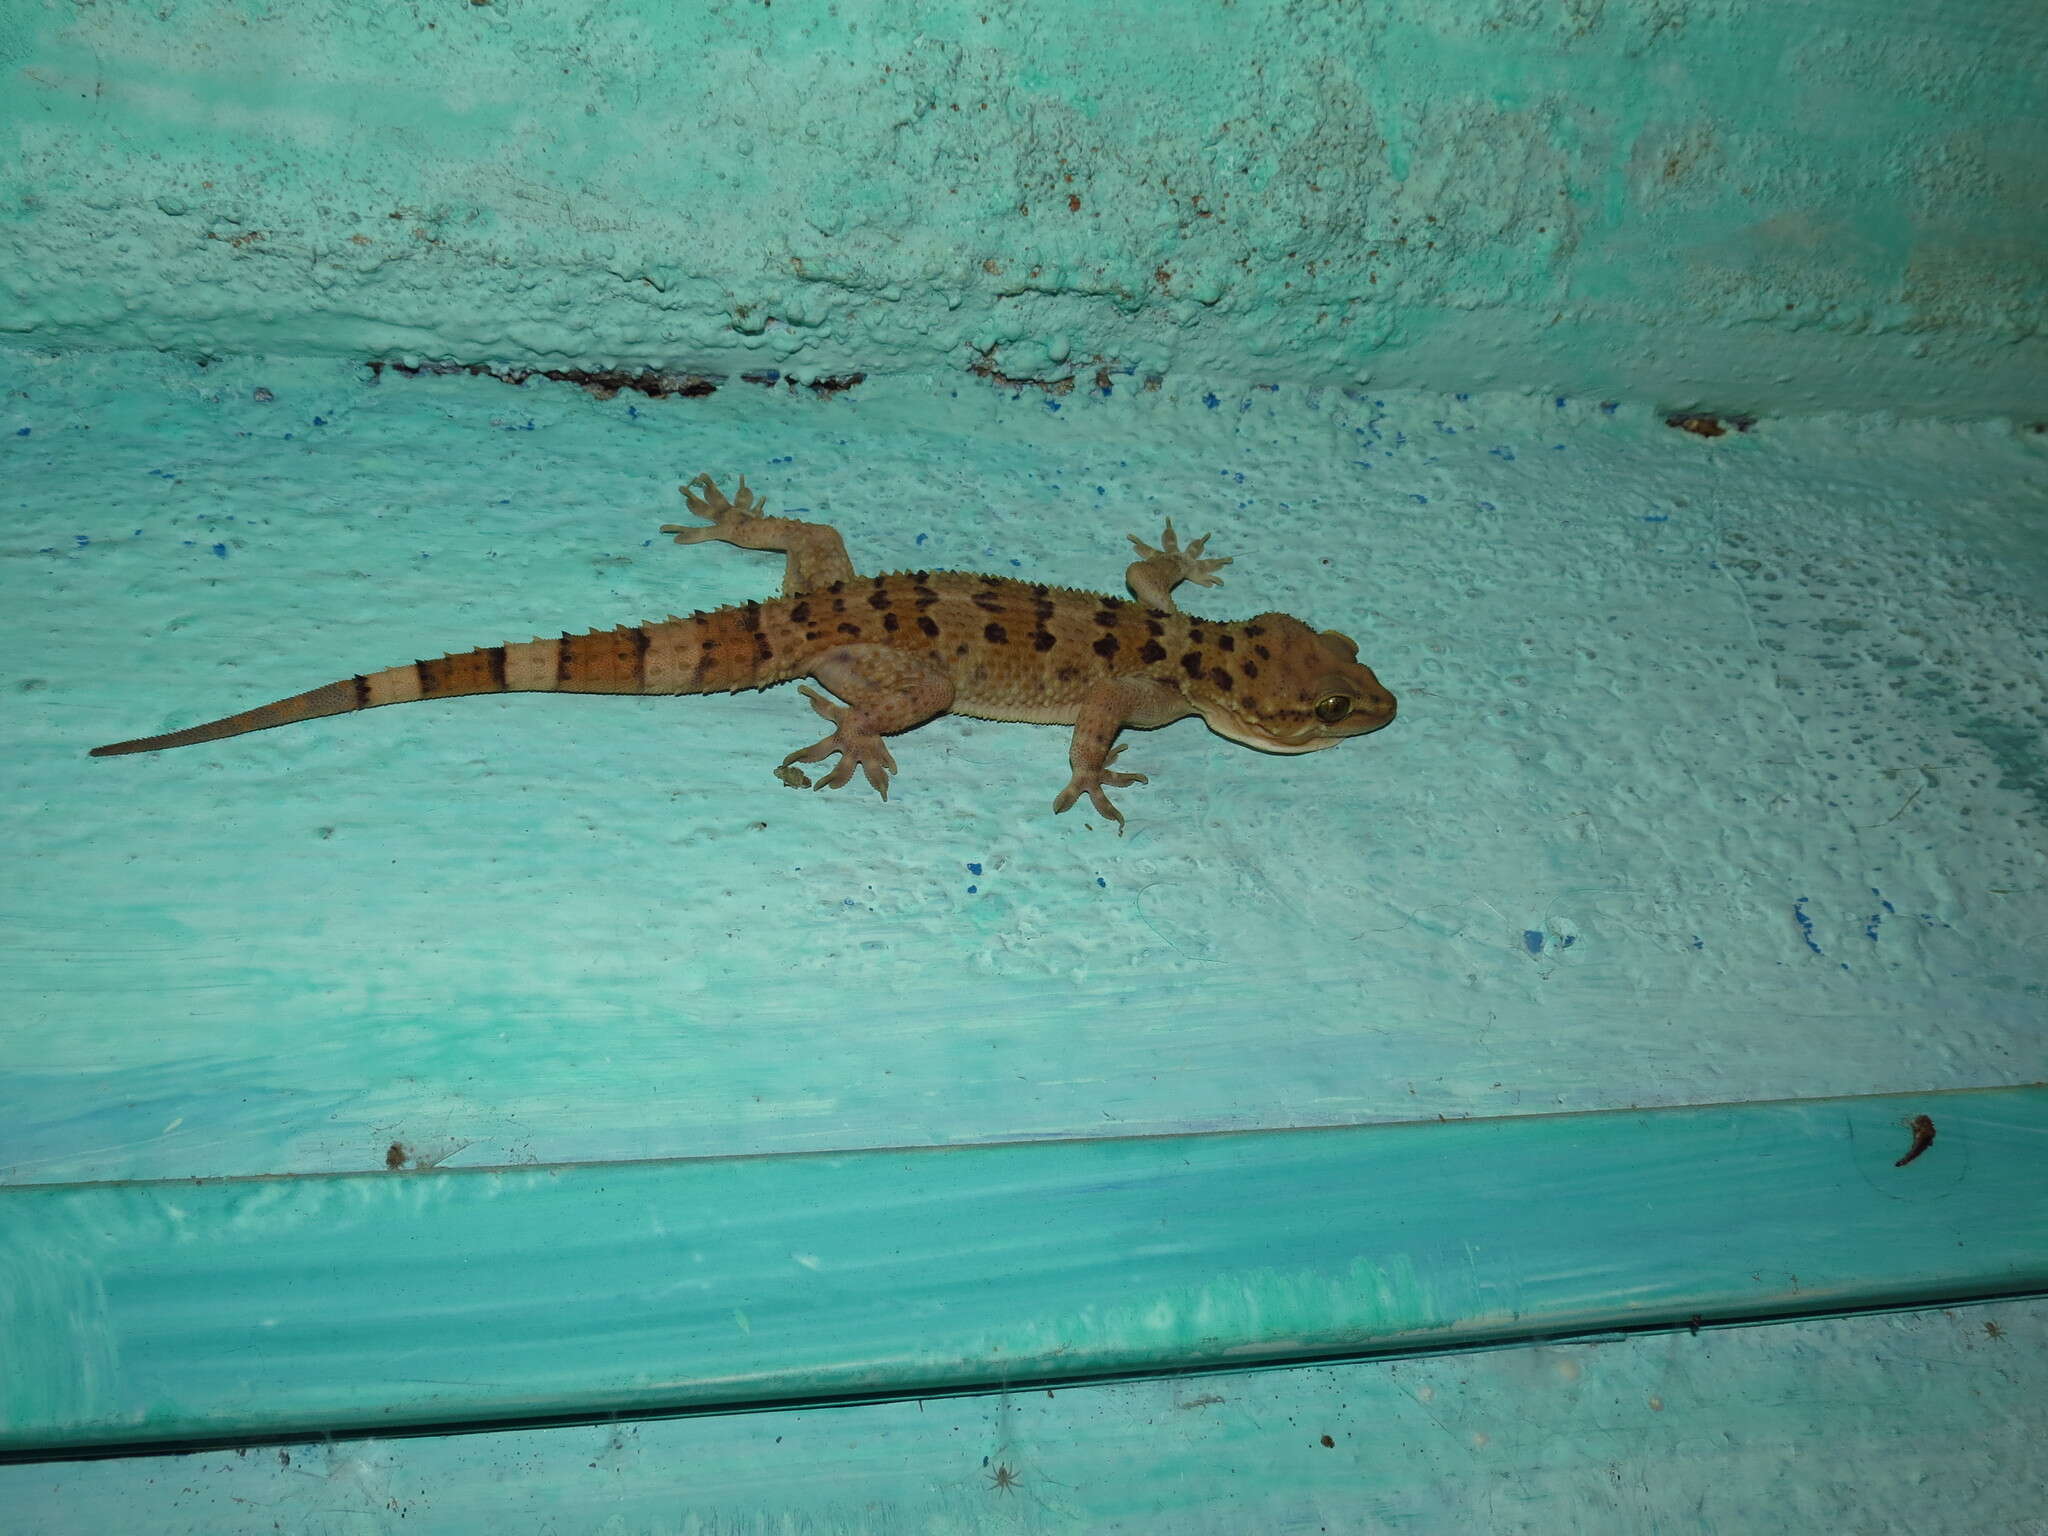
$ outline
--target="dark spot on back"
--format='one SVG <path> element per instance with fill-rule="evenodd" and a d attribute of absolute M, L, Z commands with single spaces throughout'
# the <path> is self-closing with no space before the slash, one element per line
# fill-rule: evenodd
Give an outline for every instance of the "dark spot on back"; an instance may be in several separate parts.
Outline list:
<path fill-rule="evenodd" d="M 1207 675 L 1209 679 L 1216 687 L 1220 691 L 1227 693 L 1233 689 L 1234 681 L 1230 673 L 1222 668 L 1218 667 L 1210 669 Z"/>
<path fill-rule="evenodd" d="M 1041 627 L 1033 631 L 1032 640 L 1034 648 L 1038 653 L 1043 653 L 1052 649 L 1057 642 L 1053 634 Z"/>
<path fill-rule="evenodd" d="M 1184 671 L 1192 678 L 1199 678 L 1203 672 L 1204 658 L 1200 651 L 1190 651 L 1182 656 L 1180 663 Z"/>
<path fill-rule="evenodd" d="M 843 622 L 837 626 L 837 633 L 851 637 L 858 637 L 861 633 L 860 625 L 850 622 Z"/>
<path fill-rule="evenodd" d="M 759 632 L 761 625 L 761 606 L 759 602 L 751 600 L 741 606 L 741 621 L 744 628 L 751 632 Z"/>
<path fill-rule="evenodd" d="M 1221 650 L 1227 653 L 1233 652 L 1235 647 L 1235 637 L 1226 632 L 1218 635 L 1217 643 Z"/>
<path fill-rule="evenodd" d="M 1241 670 L 1244 676 L 1249 679 L 1256 679 L 1259 675 L 1259 669 L 1256 662 L 1246 660 L 1241 663 Z"/>
<path fill-rule="evenodd" d="M 897 631 L 900 626 L 900 620 L 898 614 L 891 610 L 883 615 L 883 626 L 886 632 L 893 633 Z"/>
<path fill-rule="evenodd" d="M 1096 641 L 1093 647 L 1094 652 L 1106 659 L 1113 658 L 1116 654 L 1119 647 L 1117 637 L 1113 634 L 1105 634 Z"/>
<path fill-rule="evenodd" d="M 1244 626 L 1246 635 L 1256 639 L 1266 632 L 1264 627 L 1256 623 L 1249 623 Z"/>
<path fill-rule="evenodd" d="M 891 606 L 892 599 L 887 592 L 879 588 L 870 595 L 869 606 L 875 609 L 884 609 Z"/>
<path fill-rule="evenodd" d="M 807 622 L 810 616 L 808 601 L 800 601 L 791 609 L 789 617 L 792 622 L 801 624 Z"/>
<path fill-rule="evenodd" d="M 1205 642 L 1205 633 L 1198 625 L 1190 628 L 1188 636 L 1189 643 L 1199 646 Z"/>
<path fill-rule="evenodd" d="M 917 625 L 920 631 L 928 637 L 936 637 L 939 632 L 939 625 L 927 614 L 920 614 L 917 619 Z"/>
<path fill-rule="evenodd" d="M 1035 584 L 1030 587 L 1031 597 L 1043 601 L 1048 596 L 1049 588 L 1044 584 Z"/>
<path fill-rule="evenodd" d="M 1164 625 L 1158 618 L 1148 617 L 1147 622 L 1147 630 L 1150 635 L 1156 637 L 1163 635 L 1164 631 Z"/>
<path fill-rule="evenodd" d="M 1260 660 L 1271 660 L 1271 654 L 1269 649 L 1262 644 L 1254 646 L 1254 651 Z"/>
<path fill-rule="evenodd" d="M 1120 614 L 1110 609 L 1105 608 L 1094 615 L 1094 620 L 1097 624 L 1107 628 L 1115 627 L 1120 621 Z"/>
<path fill-rule="evenodd" d="M 1071 682 L 1076 680 L 1079 675 L 1078 669 L 1070 665 L 1063 665 L 1057 669 L 1056 677 L 1059 682 Z"/>
<path fill-rule="evenodd" d="M 1154 664 L 1165 659 L 1166 653 L 1163 647 L 1155 640 L 1148 640 L 1139 653 L 1140 659 L 1147 664 Z"/>
<path fill-rule="evenodd" d="M 1006 643 L 1007 639 L 1007 632 L 1001 623 L 991 622 L 985 626 L 984 635 L 989 643 L 999 645 Z"/>

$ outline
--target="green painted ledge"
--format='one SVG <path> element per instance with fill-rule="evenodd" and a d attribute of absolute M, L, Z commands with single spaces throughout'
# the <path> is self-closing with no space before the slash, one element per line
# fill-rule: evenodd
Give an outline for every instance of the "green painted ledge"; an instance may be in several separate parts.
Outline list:
<path fill-rule="evenodd" d="M 5 1330 L 0 1369 L 0 1453 L 14 1460 L 111 1449 L 801 1402 L 1389 1352 L 2048 1292 L 2048 1088 L 2030 1088 L 1292 1131 L 790 1156 L 339 1176 L 28 1187 L 0 1191 Z M 1905 1167 L 1909 1119 L 1925 1114 L 1938 1138 Z"/>

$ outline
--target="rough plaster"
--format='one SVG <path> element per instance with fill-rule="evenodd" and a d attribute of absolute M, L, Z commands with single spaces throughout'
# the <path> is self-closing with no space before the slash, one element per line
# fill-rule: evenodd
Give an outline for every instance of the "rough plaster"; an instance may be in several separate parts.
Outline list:
<path fill-rule="evenodd" d="M 1704 439 L 1599 400 L 1123 388 L 1064 397 L 882 377 L 831 397 L 733 383 L 702 399 L 607 399 L 554 382 L 394 376 L 339 362 L 0 357 L 0 807 L 14 838 L 0 983 L 0 1176 L 16 1181 L 381 1168 L 394 1141 L 415 1161 L 575 1160 L 1334 1122 L 2017 1083 L 2048 1077 L 2041 1018 L 2048 770 L 2040 673 L 2048 649 L 2047 436 L 1999 425 L 1813 418 Z M 89 745 L 189 723 L 411 657 L 760 597 L 780 579 L 771 557 L 660 539 L 682 478 L 744 471 L 774 506 L 836 522 L 861 568 L 981 568 L 1102 587 L 1167 514 L 1238 562 L 1185 605 L 1218 618 L 1277 608 L 1349 632 L 1404 703 L 1395 727 L 1328 753 L 1277 759 L 1230 745 L 1192 721 L 1131 737 L 1127 836 L 1048 809 L 1066 773 L 1062 730 L 946 719 L 903 737 L 892 795 L 794 793 L 770 769 L 817 730 L 795 689 L 681 700 L 518 696 L 402 706 L 150 757 L 86 760 Z"/>
<path fill-rule="evenodd" d="M 2039 1449 L 2048 1421 L 2048 1303 L 2018 1303 L 1403 1360 L 817 1410 L 406 1440 L 358 1441 L 82 1464 L 0 1468 L 0 1487 L 20 1536 L 119 1531 L 131 1536 L 409 1536 L 420 1531 L 497 1536 L 965 1536 L 978 1532 L 1316 1536 L 1345 1531 L 1537 1536 L 1785 1531 L 2040 1536 L 2048 1490 Z"/>
<path fill-rule="evenodd" d="M 393 6 L 263 0 L 147 6 L 16 2 L 0 10 L 0 328 L 22 344 L 738 371 L 968 370 L 1087 385 L 1101 368 L 1202 378 L 1595 393 L 1660 407 L 2047 413 L 2048 131 L 2037 96 L 2048 67 L 2048 17 L 2030 0 L 1929 8 L 1884 0 L 1790 6 L 1758 0 L 1467 0 L 1402 8 L 1271 0 L 1199 5 L 733 3 L 425 0 Z"/>

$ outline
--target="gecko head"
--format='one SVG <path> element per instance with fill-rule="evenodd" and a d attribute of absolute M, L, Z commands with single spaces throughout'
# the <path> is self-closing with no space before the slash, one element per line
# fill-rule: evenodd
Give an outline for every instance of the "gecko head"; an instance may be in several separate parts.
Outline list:
<path fill-rule="evenodd" d="M 1357 657 L 1356 643 L 1336 630 L 1318 632 L 1289 615 L 1271 613 L 1225 629 L 1232 644 L 1227 655 L 1212 645 L 1199 672 L 1191 665 L 1182 691 L 1214 731 L 1241 744 L 1272 753 L 1297 754 L 1319 750 L 1384 727 L 1396 716 L 1396 699 Z"/>

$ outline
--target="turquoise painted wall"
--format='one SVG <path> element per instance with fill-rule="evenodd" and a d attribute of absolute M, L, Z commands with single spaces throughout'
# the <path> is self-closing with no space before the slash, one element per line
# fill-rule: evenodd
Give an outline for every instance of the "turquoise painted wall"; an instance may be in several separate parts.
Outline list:
<path fill-rule="evenodd" d="M 1014 3 L 672 5 L 665 0 L 433 0 L 410 6 L 187 0 L 177 5 L 9 6 L 0 11 L 0 331 L 30 346 L 152 346 L 189 354 L 290 353 L 820 374 L 989 367 L 1009 377 L 1090 381 L 1099 367 L 1233 379 L 1592 392 L 1667 406 L 2035 415 L 2048 410 L 2047 14 L 2031 0 L 1785 4 L 1780 0 L 1469 0 L 1408 6 L 1257 0 L 1209 5 Z"/>
<path fill-rule="evenodd" d="M 35 1182 L 339 1172 L 386 1204 L 432 1206 L 481 1164 L 756 1153 L 1486 1115 L 2041 1081 L 2048 767 L 2045 437 L 2048 18 L 2027 0 L 1954 7 L 1632 0 L 1391 5 L 572 5 L 563 0 L 28 5 L 0 4 L 0 553 L 0 800 L 11 851 L 0 911 L 0 1199 L 45 1203 Z M 2048 1398 L 2041 1304 L 1233 1378 L 838 1411 L 0 1473 L 31 1529 L 474 1529 L 1243 1528 L 1588 1528 L 2012 1525 L 2043 1504 L 2023 1443 Z M 1260 759 L 1186 725 L 1136 739 L 1128 836 L 1046 813 L 1065 755 L 1059 732 L 945 720 L 903 742 L 897 795 L 794 795 L 767 769 L 814 730 L 798 699 L 483 700 L 334 721 L 161 758 L 87 763 L 82 748 L 442 649 L 758 596 L 774 563 L 655 543 L 679 478 L 708 468 L 839 524 L 862 565 L 966 565 L 1111 585 L 1127 531 L 1214 526 L 1230 584 L 1188 605 L 1223 617 L 1277 605 L 1353 631 L 1405 703 L 1399 729 L 1316 760 Z M 165 1211 L 64 1236 L 41 1256 L 87 1290 L 94 1242 L 152 1234 L 196 1262 L 170 1306 L 226 1373 L 265 1355 L 262 1322 L 220 1305 L 219 1222 L 160 1187 Z M 739 384 L 677 402 L 364 371 L 366 357 L 870 378 L 835 399 Z M 1903 1171 L 1891 1112 L 1857 1142 L 1858 1166 L 1954 1213 L 1984 1195 L 1988 1160 L 1961 1126 Z M 116 1335 L 10 1260 L 4 1349 L 99 1361 Z M 432 1308 L 449 1296 L 353 1233 L 306 1266 Z M 502 1250 L 506 1294 L 563 1258 L 561 1222 Z M 1664 408 L 1758 411 L 1758 429 L 1707 442 L 1665 428 Z M 1632 1211 L 1630 1175 L 1559 1181 L 1559 1201 Z M 814 1231 L 786 1244 L 795 1285 L 836 1283 Z M 967 1287 L 1017 1254 L 985 1235 L 959 1253 Z M 1118 1241 L 1072 1255 L 1117 1302 Z M 1267 1292 L 1231 1280 L 1227 1251 L 1209 1278 L 1249 1315 Z M 695 1355 L 665 1346 L 635 1367 L 687 1380 Z M 1827 1245 L 1841 1212 L 1816 1198 L 1810 1240 Z M 1731 1206 L 1728 1158 L 1696 1171 Z"/>

